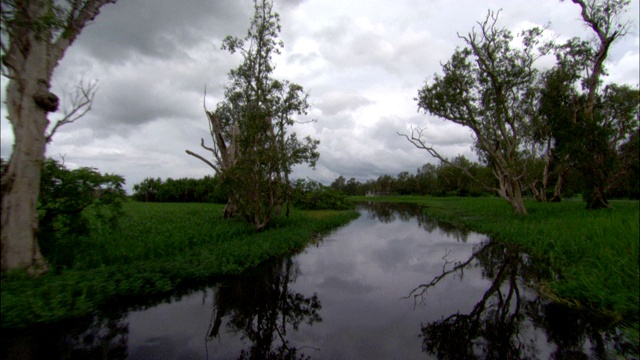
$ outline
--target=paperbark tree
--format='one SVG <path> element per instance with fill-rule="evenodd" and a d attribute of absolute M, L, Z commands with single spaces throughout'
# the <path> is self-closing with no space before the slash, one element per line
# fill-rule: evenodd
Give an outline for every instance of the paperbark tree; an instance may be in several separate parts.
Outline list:
<path fill-rule="evenodd" d="M 539 55 L 538 40 L 543 30 L 535 28 L 522 33 L 523 43 L 520 49 L 514 48 L 511 43 L 514 37 L 509 30 L 496 28 L 498 14 L 490 11 L 484 21 L 479 24 L 479 32 L 473 30 L 467 36 L 458 36 L 466 42 L 467 47 L 457 50 L 448 62 L 443 65 L 443 75 L 434 75 L 434 79 L 419 90 L 418 107 L 427 113 L 466 127 L 473 132 L 475 148 L 481 159 L 490 166 L 498 182 L 498 188 L 485 183 L 484 186 L 506 200 L 517 214 L 527 214 L 522 197 L 521 179 L 526 170 L 522 149 L 524 142 L 525 132 L 534 103 L 532 88 L 537 75 L 534 64 Z M 425 141 L 422 129 L 412 129 L 412 135 L 403 135 L 416 147 L 426 150 L 433 156 L 448 164 L 454 165 Z M 462 168 L 468 176 L 475 178 L 468 169 Z"/>
<path fill-rule="evenodd" d="M 309 106 L 306 94 L 301 86 L 287 81 L 276 80 L 271 77 L 275 67 L 271 56 L 278 54 L 283 44 L 277 39 L 280 30 L 279 15 L 273 11 L 273 2 L 265 0 L 256 1 L 254 3 L 255 12 L 247 36 L 242 39 L 230 36 L 223 41 L 223 48 L 233 53 L 239 52 L 244 60 L 239 67 L 230 71 L 229 75 L 231 82 L 225 90 L 225 100 L 212 112 L 205 109 L 209 122 L 213 147 L 208 147 L 201 138 L 201 147 L 211 152 L 214 158 L 213 162 L 191 151 L 185 151 L 205 162 L 220 175 L 227 187 L 230 198 L 225 211 L 225 217 L 240 215 L 253 224 L 258 231 L 264 228 L 286 201 L 288 210 L 291 197 L 291 187 L 289 176 L 295 164 L 308 163 L 313 167 L 319 155 L 316 150 L 319 142 L 309 137 L 300 140 L 295 133 L 288 133 L 289 128 L 294 124 L 293 116 L 305 114 Z"/>
<path fill-rule="evenodd" d="M 57 111 L 59 102 L 58 97 L 50 91 L 50 83 L 55 69 L 59 62 L 85 26 L 96 17 L 103 6 L 117 0 L 71 0 L 65 1 L 43 0 L 1 0 L 2 40 L 2 75 L 9 79 L 6 96 L 7 117 L 13 128 L 14 138 L 13 150 L 6 172 L 2 177 L 1 243 L 2 247 L 1 270 L 26 269 L 32 273 L 46 272 L 46 263 L 41 255 L 36 238 L 38 224 L 36 211 L 41 172 L 47 140 L 48 113 Z"/>
<path fill-rule="evenodd" d="M 595 39 L 588 41 L 574 38 L 556 47 L 557 66 L 551 70 L 545 89 L 546 95 L 546 115 L 550 124 L 555 142 L 555 152 L 567 163 L 572 163 L 582 176 L 584 184 L 583 195 L 587 209 L 608 208 L 607 189 L 615 178 L 615 164 L 617 156 L 617 148 L 635 128 L 632 126 L 633 112 L 628 111 L 624 115 L 617 97 L 613 96 L 624 92 L 632 94 L 633 90 L 614 86 L 602 87 L 602 78 L 606 75 L 605 62 L 612 44 L 627 33 L 629 22 L 622 22 L 622 15 L 631 2 L 627 0 L 571 0 L 580 7 L 583 21 L 595 34 Z M 638 105 L 627 101 L 626 110 Z"/>

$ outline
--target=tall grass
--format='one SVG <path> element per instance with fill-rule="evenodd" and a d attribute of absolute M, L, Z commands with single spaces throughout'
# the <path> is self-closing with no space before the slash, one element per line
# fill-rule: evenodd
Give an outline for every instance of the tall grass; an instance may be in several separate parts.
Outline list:
<path fill-rule="evenodd" d="M 418 203 L 425 206 L 425 212 L 435 218 L 486 234 L 495 240 L 518 244 L 536 259 L 550 268 L 555 277 L 545 280 L 548 291 L 547 295 L 559 300 L 601 311 L 629 323 L 638 323 L 640 277 L 639 232 L 639 201 L 612 201 L 613 208 L 594 211 L 585 210 L 583 201 L 570 200 L 559 203 L 539 203 L 532 201 L 525 202 L 529 216 L 515 215 L 508 204 L 500 198 L 446 198 L 400 197 L 395 198 L 376 198 L 380 201 L 398 201 Z"/>
<path fill-rule="evenodd" d="M 65 268 L 54 266 L 51 272 L 33 280 L 21 272 L 3 274 L 1 294 L 2 327 L 21 327 L 36 323 L 46 323 L 85 315 L 97 309 L 112 306 L 123 300 L 133 300 L 170 293 L 178 289 L 205 284 L 223 275 L 236 274 L 269 258 L 287 255 L 300 250 L 316 235 L 345 224 L 358 216 L 356 211 L 293 211 L 290 218 L 277 220 L 268 230 L 258 233 L 244 222 L 222 220 L 222 205 L 187 203 L 174 204 L 129 202 L 125 206 L 125 214 L 117 229 L 97 228 L 90 236 L 74 240 L 62 248 L 72 252 L 72 266 Z"/>

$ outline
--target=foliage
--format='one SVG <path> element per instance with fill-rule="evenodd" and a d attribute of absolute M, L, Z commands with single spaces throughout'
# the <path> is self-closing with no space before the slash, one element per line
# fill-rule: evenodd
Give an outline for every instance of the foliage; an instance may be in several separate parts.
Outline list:
<path fill-rule="evenodd" d="M 141 182 L 133 186 L 134 193 L 133 198 L 138 201 L 151 202 L 208 202 L 223 203 L 227 201 L 228 196 L 224 190 L 221 181 L 218 177 L 206 176 L 201 179 L 193 179 L 187 178 L 175 179 L 169 178 L 165 181 L 159 178 L 146 178 Z"/>
<path fill-rule="evenodd" d="M 634 166 L 633 159 L 621 155 L 622 147 L 638 129 L 638 118 L 640 113 L 639 98 L 639 91 L 626 85 L 609 84 L 601 91 L 594 94 L 594 107 L 588 112 L 588 95 L 580 91 L 576 83 L 584 80 L 580 74 L 589 71 L 590 58 L 594 56 L 589 43 L 573 39 L 558 48 L 557 65 L 545 73 L 539 110 L 554 141 L 554 158 L 556 163 L 575 168 L 580 174 L 583 181 L 580 191 L 585 199 L 588 208 L 608 207 L 608 197 L 612 195 L 617 179 L 623 175 L 627 168 Z"/>
<path fill-rule="evenodd" d="M 47 267 L 38 245 L 37 232 L 38 215 L 36 205 L 41 179 L 41 172 L 45 157 L 46 146 L 59 126 L 76 121 L 90 109 L 95 88 L 91 83 L 81 90 L 70 104 L 71 109 L 64 109 L 65 116 L 55 123 L 47 135 L 47 129 L 50 123 L 47 115 L 58 110 L 59 98 L 50 91 L 54 70 L 87 23 L 94 20 L 103 6 L 117 0 L 2 0 L 0 4 L 0 37 L 1 57 L 0 65 L 2 77 L 8 80 L 3 89 L 7 91 L 3 99 L 6 110 L 6 117 L 12 127 L 14 140 L 13 149 L 7 168 L 2 177 L 2 214 L 0 231 L 1 247 L 1 270 L 28 269 L 35 276 L 47 271 Z"/>
<path fill-rule="evenodd" d="M 116 225 L 121 213 L 122 204 L 126 198 L 123 188 L 124 178 L 118 175 L 102 174 L 95 169 L 85 167 L 73 170 L 67 169 L 64 164 L 52 159 L 47 159 L 43 166 L 38 207 L 38 215 L 39 225 L 38 240 L 43 254 L 51 264 L 57 267 L 67 267 L 71 266 L 78 251 L 87 245 L 80 238 L 89 234 L 91 228 L 104 227 L 111 229 Z"/>
<path fill-rule="evenodd" d="M 299 208 L 307 210 L 345 210 L 353 208 L 353 204 L 348 200 L 347 195 L 331 188 L 323 187 L 319 189 L 305 193 L 295 204 Z"/>
<path fill-rule="evenodd" d="M 542 30 L 537 28 L 524 31 L 521 35 L 522 45 L 518 47 L 513 46 L 514 36 L 508 29 L 496 27 L 498 15 L 490 11 L 485 20 L 479 24 L 479 33 L 475 29 L 465 36 L 459 36 L 466 42 L 466 47 L 455 51 L 450 60 L 442 65 L 443 75 L 438 74 L 420 90 L 417 100 L 419 108 L 427 113 L 466 127 L 472 131 L 474 136 L 474 145 L 481 160 L 491 167 L 499 186 L 483 184 L 509 202 L 516 213 L 523 214 L 527 212 L 522 202 L 520 177 L 526 172 L 522 150 L 527 134 L 527 129 L 534 103 L 532 87 L 538 77 L 534 65 L 542 50 L 538 45 Z M 426 150 L 433 156 L 443 161 L 448 161 L 422 139 L 422 130 L 405 137 L 417 147 Z M 464 166 L 459 166 L 467 175 L 471 176 Z"/>
<path fill-rule="evenodd" d="M 627 0 L 612 0 L 594 1 L 572 0 L 580 7 L 582 20 L 595 35 L 594 40 L 586 41 L 575 37 L 562 44 L 552 46 L 556 54 L 556 65 L 547 72 L 540 105 L 543 121 L 555 143 L 554 156 L 560 163 L 575 167 L 580 173 L 583 180 L 582 193 L 588 209 L 609 208 L 608 197 L 609 188 L 618 176 L 618 148 L 638 126 L 638 89 L 612 84 L 602 87 L 602 78 L 607 75 L 604 65 L 612 44 L 627 33 L 630 23 L 621 23 L 621 16 L 631 3 Z"/>
<path fill-rule="evenodd" d="M 35 279 L 24 276 L 22 271 L 2 275 L 1 297 L 2 327 L 23 327 L 38 323 L 49 323 L 72 317 L 82 316 L 97 310 L 122 305 L 122 301 L 131 300 L 143 301 L 154 295 L 165 295 L 187 287 L 202 285 L 221 275 L 239 273 L 268 259 L 284 256 L 300 250 L 314 237 L 348 222 L 358 216 L 356 211 L 293 211 L 289 219 L 275 221 L 275 225 L 257 234 L 250 225 L 240 221 L 224 221 L 221 215 L 222 205 L 217 204 L 187 203 L 179 204 L 128 202 L 124 204 L 124 215 L 117 229 L 100 228 L 81 239 L 88 245 L 79 249 L 72 266 L 57 273 L 49 273 Z"/>
<path fill-rule="evenodd" d="M 248 33 L 244 38 L 228 36 L 224 39 L 222 48 L 232 53 L 239 52 L 244 60 L 238 67 L 229 72 L 230 83 L 225 90 L 225 100 L 217 105 L 215 112 L 207 112 L 214 148 L 205 147 L 203 140 L 200 145 L 211 152 L 217 163 L 213 163 L 187 150 L 190 155 L 196 156 L 211 166 L 220 176 L 230 197 L 228 206 L 225 210 L 225 216 L 239 215 L 260 230 L 265 228 L 273 216 L 278 214 L 284 203 L 289 209 L 291 188 L 289 177 L 294 165 L 304 163 L 314 166 L 319 156 L 317 149 L 319 142 L 308 137 L 300 140 L 295 133 L 288 133 L 288 128 L 294 124 L 294 115 L 305 115 L 309 107 L 306 94 L 301 85 L 271 78 L 276 65 L 271 58 L 279 53 L 284 44 L 277 38 L 280 31 L 279 15 L 273 11 L 273 1 L 254 0 L 255 10 Z"/>

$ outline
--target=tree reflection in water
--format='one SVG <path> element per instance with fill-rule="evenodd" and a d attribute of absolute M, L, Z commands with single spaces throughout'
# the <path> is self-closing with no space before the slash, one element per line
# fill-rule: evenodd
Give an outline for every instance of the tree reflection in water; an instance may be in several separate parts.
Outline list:
<path fill-rule="evenodd" d="M 467 261 L 451 263 L 445 261 L 442 273 L 436 276 L 428 283 L 420 285 L 413 289 L 408 297 L 413 297 L 417 304 L 427 305 L 428 301 L 428 291 L 451 274 L 463 274 L 466 267 L 482 266 L 483 277 L 490 280 L 490 286 L 478 302 L 469 313 L 456 313 L 422 326 L 423 350 L 442 359 L 537 359 L 536 339 L 531 337 L 537 328 L 545 332 L 550 345 L 550 359 L 567 359 L 608 358 L 608 350 L 605 345 L 605 333 L 611 333 L 611 329 L 606 329 L 608 323 L 605 319 L 587 315 L 577 310 L 542 300 L 534 295 L 529 286 L 533 281 L 547 275 L 524 254 L 515 247 L 493 242 L 487 242 L 477 246 L 472 256 Z"/>
<path fill-rule="evenodd" d="M 125 320 L 125 313 L 111 313 L 107 316 L 95 316 L 69 322 L 38 326 L 23 330 L 16 330 L 9 333 L 3 333 L 1 359 L 126 359 L 128 355 L 127 346 L 129 330 L 129 325 Z"/>
<path fill-rule="evenodd" d="M 398 220 L 406 222 L 416 219 L 419 226 L 429 233 L 436 231 L 443 231 L 448 235 L 453 237 L 458 241 L 466 243 L 471 232 L 466 228 L 449 223 L 437 221 L 424 213 L 423 206 L 407 203 L 395 203 L 375 202 L 371 201 L 366 203 L 359 203 L 368 210 L 368 217 L 384 223 L 390 223 Z"/>
<path fill-rule="evenodd" d="M 289 284 L 295 282 L 298 271 L 290 257 L 261 266 L 249 275 L 243 275 L 238 279 L 220 284 L 215 295 L 215 307 L 208 337 L 209 341 L 218 336 L 224 317 L 228 316 L 227 325 L 235 334 L 240 333 L 242 339 L 251 342 L 249 350 L 242 350 L 239 359 L 304 359 L 305 355 L 287 340 L 287 329 L 297 330 L 302 323 L 311 324 L 322 321 L 319 312 L 321 305 L 316 294 L 311 297 L 306 297 L 289 289 Z"/>

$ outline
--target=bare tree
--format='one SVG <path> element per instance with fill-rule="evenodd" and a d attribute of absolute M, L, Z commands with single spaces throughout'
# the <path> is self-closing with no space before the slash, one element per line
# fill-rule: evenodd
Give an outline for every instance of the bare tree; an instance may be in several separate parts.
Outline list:
<path fill-rule="evenodd" d="M 200 146 L 204 149 L 211 153 L 214 159 L 214 163 L 202 156 L 189 150 L 185 150 L 186 153 L 199 159 L 211 167 L 217 175 L 221 175 L 233 166 L 238 158 L 237 147 L 238 128 L 236 119 L 233 115 L 232 108 L 221 104 L 216 111 L 209 111 L 203 101 L 205 113 L 207 117 L 210 133 L 213 145 L 211 147 L 206 145 L 204 139 L 201 138 Z M 224 210 L 224 218 L 230 218 L 234 216 L 235 212 L 235 208 L 231 195 Z M 206 97 L 206 87 L 205 89 L 205 99 Z"/>
<path fill-rule="evenodd" d="M 38 227 L 36 207 L 46 143 L 54 131 L 47 136 L 46 131 L 49 124 L 48 113 L 57 111 L 59 104 L 58 96 L 50 92 L 50 83 L 56 67 L 84 27 L 96 17 L 103 6 L 117 0 L 2 0 L 0 4 L 2 40 L 2 75 L 8 79 L 6 101 L 8 119 L 12 126 L 15 140 L 12 154 L 7 169 L 2 178 L 1 242 L 2 246 L 1 270 L 25 269 L 34 274 L 46 271 L 47 266 L 40 252 L 36 238 Z M 67 121 L 81 114 L 77 112 L 68 114 Z M 92 98 L 89 91 L 87 97 Z"/>

